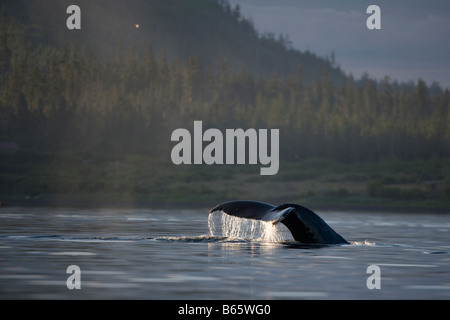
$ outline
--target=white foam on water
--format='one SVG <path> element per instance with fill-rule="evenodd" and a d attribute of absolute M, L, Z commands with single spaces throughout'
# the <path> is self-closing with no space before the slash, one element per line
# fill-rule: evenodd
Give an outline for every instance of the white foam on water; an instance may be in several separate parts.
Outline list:
<path fill-rule="evenodd" d="M 350 244 L 354 245 L 365 246 L 372 246 L 376 245 L 376 243 L 368 240 L 367 239 L 363 241 L 350 241 Z"/>
<path fill-rule="evenodd" d="M 271 222 L 267 222 L 259 220 L 248 219 L 231 216 L 222 212 L 218 213 L 213 213 L 208 216 L 208 225 L 211 237 L 224 237 L 230 240 L 248 239 L 266 242 L 280 242 L 285 241 L 284 237 L 276 225 Z"/>

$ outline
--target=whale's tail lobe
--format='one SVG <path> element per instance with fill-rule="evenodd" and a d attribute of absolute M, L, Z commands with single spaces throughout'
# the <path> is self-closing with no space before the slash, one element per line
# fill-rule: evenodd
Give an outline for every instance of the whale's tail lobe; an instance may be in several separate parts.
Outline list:
<path fill-rule="evenodd" d="M 218 205 L 210 210 L 210 214 L 216 211 L 221 211 L 229 215 L 242 218 L 266 221 L 270 221 L 274 224 L 281 222 L 289 229 L 295 240 L 307 244 L 347 244 L 348 242 L 338 234 L 316 214 L 312 211 L 299 205 L 293 204 L 284 204 L 277 207 L 266 203 L 253 201 L 232 201 Z"/>

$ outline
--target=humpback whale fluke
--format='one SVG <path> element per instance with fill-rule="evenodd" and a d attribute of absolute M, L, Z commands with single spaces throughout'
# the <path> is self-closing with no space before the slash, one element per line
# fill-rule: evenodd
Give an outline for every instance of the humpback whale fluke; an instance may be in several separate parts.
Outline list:
<path fill-rule="evenodd" d="M 309 209 L 296 204 L 284 204 L 277 207 L 266 203 L 253 201 L 231 201 L 216 206 L 210 210 L 209 215 L 216 211 L 221 211 L 229 215 L 242 218 L 266 221 L 270 221 L 274 224 L 281 223 L 287 227 L 293 236 L 295 240 L 307 244 L 348 244 L 348 242 L 337 233 L 315 213 Z"/>

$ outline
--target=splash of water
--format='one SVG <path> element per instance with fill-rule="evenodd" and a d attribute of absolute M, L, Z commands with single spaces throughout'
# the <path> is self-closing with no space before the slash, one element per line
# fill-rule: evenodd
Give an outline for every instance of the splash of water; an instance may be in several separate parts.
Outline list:
<path fill-rule="evenodd" d="M 217 212 L 209 215 L 208 220 L 208 224 L 210 236 L 215 237 L 224 237 L 228 239 L 248 239 L 266 242 L 281 242 L 285 241 L 284 237 L 276 225 L 273 225 L 272 222 L 268 222 L 257 220 L 234 217 L 221 212 Z"/>
<path fill-rule="evenodd" d="M 361 241 L 350 241 L 350 244 L 354 245 L 367 246 L 373 246 L 377 244 L 374 242 L 372 242 L 366 239 L 367 240 Z"/>

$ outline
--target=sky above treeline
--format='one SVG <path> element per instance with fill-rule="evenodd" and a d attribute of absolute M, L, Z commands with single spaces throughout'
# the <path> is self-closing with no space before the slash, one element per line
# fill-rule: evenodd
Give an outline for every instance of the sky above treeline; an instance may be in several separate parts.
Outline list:
<path fill-rule="evenodd" d="M 262 33 L 269 32 L 287 35 L 295 48 L 301 51 L 309 50 L 323 57 L 330 56 L 334 53 L 336 61 L 347 74 L 352 73 L 357 79 L 366 71 L 372 77 L 381 79 L 387 76 L 391 79 L 401 82 L 416 81 L 420 78 L 430 84 L 435 81 L 445 88 L 450 88 L 450 0 L 347 0 L 343 1 L 329 0 L 228 0 L 232 6 L 239 4 L 243 15 L 253 21 L 257 30 Z M 381 30 L 369 30 L 365 24 L 370 15 L 366 11 L 369 5 L 378 5 L 381 11 Z"/>

